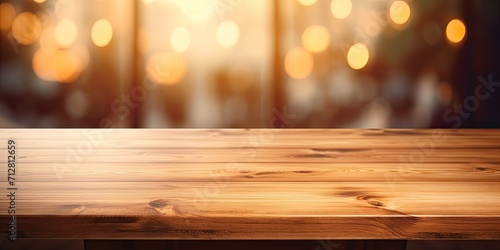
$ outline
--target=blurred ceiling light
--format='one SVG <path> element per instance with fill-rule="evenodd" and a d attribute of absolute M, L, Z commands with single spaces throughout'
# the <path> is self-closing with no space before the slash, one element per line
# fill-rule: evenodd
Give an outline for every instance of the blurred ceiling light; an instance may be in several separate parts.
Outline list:
<path fill-rule="evenodd" d="M 390 17 L 392 21 L 396 24 L 401 25 L 406 23 L 409 19 L 411 15 L 411 9 L 409 5 L 404 1 L 399 1 L 399 0 L 393 2 L 390 7 Z"/>
<path fill-rule="evenodd" d="M 452 19 L 448 24 L 446 30 L 446 35 L 449 41 L 453 43 L 457 43 L 461 42 L 464 38 L 466 34 L 466 28 L 464 24 L 461 20 L 457 19 Z"/>
<path fill-rule="evenodd" d="M 308 52 L 308 51 L 301 47 L 296 47 L 289 51 L 286 56 L 284 65 L 287 73 L 291 78 L 298 79 L 303 79 L 307 77 L 311 74 L 314 67 L 314 60 L 312 54 Z"/>
<path fill-rule="evenodd" d="M 154 54 L 148 59 L 146 66 L 146 71 L 149 78 L 156 83 L 170 85 L 178 83 L 184 78 L 187 68 L 186 62 L 182 56 L 176 53 L 170 52 L 164 52 L 166 53 Z"/>
<path fill-rule="evenodd" d="M 172 32 L 170 39 L 170 44 L 172 48 L 172 50 L 178 53 L 183 53 L 187 51 L 190 45 L 191 41 L 191 36 L 188 30 L 184 27 L 179 27 Z"/>
<path fill-rule="evenodd" d="M 26 45 L 31 45 L 37 40 L 40 35 L 42 28 L 42 26 L 38 16 L 30 12 L 23 12 L 18 15 L 14 20 L 12 24 L 12 30 L 14 38 L 19 44 Z"/>
<path fill-rule="evenodd" d="M 222 22 L 217 28 L 216 35 L 216 37 L 218 42 L 222 47 L 229 48 L 235 46 L 239 39 L 240 33 L 238 25 L 233 21 L 229 20 Z"/>
<path fill-rule="evenodd" d="M 107 46 L 110 42 L 113 36 L 113 29 L 111 23 L 106 19 L 99 19 L 99 20 L 95 22 L 92 28 L 91 33 L 92 40 L 95 45 L 99 47 L 103 47 Z"/>
<path fill-rule="evenodd" d="M 180 7 L 185 14 L 189 17 L 196 20 L 204 19 L 210 16 L 214 10 L 215 4 L 217 4 L 218 0 L 174 0 Z"/>
<path fill-rule="evenodd" d="M 317 0 L 298 0 L 299 3 L 304 6 L 311 6 L 317 2 Z"/>
<path fill-rule="evenodd" d="M 347 60 L 350 67 L 356 70 L 358 70 L 364 68 L 368 62 L 369 58 L 369 51 L 367 47 L 363 44 L 359 43 L 357 43 L 350 48 L 347 55 Z"/>
<path fill-rule="evenodd" d="M 4 31 L 9 30 L 12 26 L 12 24 L 16 16 L 16 13 L 14 8 L 11 4 L 7 3 L 1 3 L 0 6 L 0 30 Z"/>
<path fill-rule="evenodd" d="M 317 25 L 313 25 L 311 26 L 307 27 L 302 36 L 302 43 L 305 48 L 311 52 L 315 53 L 317 52 L 321 52 L 325 50 L 326 50 L 330 43 L 330 36 L 329 32 L 325 27 Z"/>
<path fill-rule="evenodd" d="M 77 30 L 77 26 L 73 20 L 68 18 L 65 18 L 58 22 L 54 30 L 55 40 L 58 46 L 62 48 L 68 48 L 72 46 L 76 40 L 78 32 Z"/>
<path fill-rule="evenodd" d="M 39 3 L 43 3 L 47 0 L 33 0 L 34 2 Z"/>
<path fill-rule="evenodd" d="M 332 0 L 331 5 L 331 12 L 334 17 L 338 19 L 343 19 L 347 18 L 350 14 L 352 10 L 352 4 L 351 0 Z"/>

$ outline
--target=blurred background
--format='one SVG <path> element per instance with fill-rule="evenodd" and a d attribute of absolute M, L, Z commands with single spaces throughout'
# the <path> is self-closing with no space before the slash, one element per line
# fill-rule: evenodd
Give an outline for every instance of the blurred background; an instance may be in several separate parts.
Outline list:
<path fill-rule="evenodd" d="M 0 127 L 65 127 L 226 128 L 313 127 L 352 128 L 500 127 L 500 50 L 500 1 L 486 0 L 235 0 L 0 0 Z"/>

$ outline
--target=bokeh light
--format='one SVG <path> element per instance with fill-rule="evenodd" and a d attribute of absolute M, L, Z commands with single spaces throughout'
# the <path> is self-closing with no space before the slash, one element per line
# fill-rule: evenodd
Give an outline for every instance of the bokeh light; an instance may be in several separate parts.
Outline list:
<path fill-rule="evenodd" d="M 194 1 L 188 0 L 175 0 L 175 1 L 180 7 L 185 14 L 192 19 L 197 20 L 199 20 L 204 19 L 208 17 L 213 13 L 214 7 L 218 0 L 198 0 Z"/>
<path fill-rule="evenodd" d="M 217 28 L 216 35 L 217 41 L 222 47 L 229 48 L 235 46 L 239 39 L 240 33 L 238 25 L 233 21 L 229 20 L 227 20 L 220 24 Z"/>
<path fill-rule="evenodd" d="M 302 43 L 305 48 L 311 52 L 321 52 L 327 49 L 330 43 L 330 35 L 328 31 L 325 27 L 317 25 L 312 25 L 312 26 L 307 27 L 302 36 Z"/>
<path fill-rule="evenodd" d="M 148 5 L 154 2 L 154 0 L 142 0 L 142 1 L 144 5 Z"/>
<path fill-rule="evenodd" d="M 187 69 L 186 63 L 184 58 L 180 55 L 176 53 L 170 52 L 166 52 L 164 53 L 154 54 L 148 59 L 146 67 L 146 71 L 149 78 L 156 83 L 170 85 L 178 83 L 183 79 L 186 73 Z"/>
<path fill-rule="evenodd" d="M 352 10 L 352 4 L 351 0 L 332 0 L 331 5 L 331 12 L 334 17 L 338 19 L 343 19 L 347 18 L 350 14 Z"/>
<path fill-rule="evenodd" d="M 4 31 L 9 30 L 12 26 L 12 24 L 16 16 L 16 12 L 14 8 L 11 4 L 7 3 L 1 3 L 0 6 L 0 30 Z"/>
<path fill-rule="evenodd" d="M 103 47 L 107 46 L 110 42 L 113 36 L 113 29 L 111 23 L 106 19 L 99 19 L 99 20 L 95 22 L 92 28 L 91 34 L 92 40 L 95 45 L 99 47 Z"/>
<path fill-rule="evenodd" d="M 404 1 L 399 1 L 399 0 L 393 2 L 390 7 L 390 17 L 392 21 L 396 24 L 401 25 L 406 23 L 409 19 L 411 15 L 411 9 L 409 5 L 409 4 Z"/>
<path fill-rule="evenodd" d="M 32 61 L 32 66 L 35 73 L 38 77 L 42 79 L 47 81 L 51 81 L 63 83 L 70 83 L 76 81 L 79 77 L 81 73 L 82 69 L 82 63 L 80 59 L 78 54 L 71 50 L 59 50 L 53 53 L 46 50 L 40 49 L 35 52 Z"/>
<path fill-rule="evenodd" d="M 25 45 L 31 45 L 37 40 L 40 35 L 42 28 L 42 26 L 38 16 L 30 12 L 23 12 L 18 15 L 14 20 L 12 24 L 12 31 L 14 39 L 20 44 Z"/>
<path fill-rule="evenodd" d="M 50 62 L 51 66 L 51 70 L 54 81 L 62 83 L 69 83 L 73 82 L 78 79 L 82 69 L 80 61 L 76 53 L 70 50 L 60 50 L 53 55 Z"/>
<path fill-rule="evenodd" d="M 312 54 L 308 52 L 308 51 L 301 47 L 291 49 L 286 56 L 284 65 L 287 73 L 291 78 L 298 79 L 303 79 L 307 77 L 311 74 L 314 67 L 314 60 Z"/>
<path fill-rule="evenodd" d="M 298 0 L 299 3 L 304 6 L 310 6 L 314 5 L 317 1 L 318 0 Z"/>
<path fill-rule="evenodd" d="M 65 18 L 58 22 L 54 30 L 55 40 L 59 47 L 64 48 L 68 48 L 72 46 L 75 42 L 78 34 L 77 26 L 73 20 L 68 18 Z"/>
<path fill-rule="evenodd" d="M 48 81 L 53 81 L 50 64 L 51 56 L 51 55 L 48 51 L 41 49 L 40 49 L 35 52 L 33 57 L 32 60 L 32 67 L 36 75 L 41 79 Z"/>
<path fill-rule="evenodd" d="M 367 47 L 363 44 L 359 43 L 357 43 L 350 48 L 347 55 L 347 60 L 350 67 L 356 70 L 358 70 L 364 68 L 368 62 L 369 58 L 369 51 Z"/>
<path fill-rule="evenodd" d="M 448 24 L 446 30 L 446 35 L 448 40 L 453 43 L 460 43 L 464 38 L 466 34 L 466 28 L 465 24 L 460 20 L 458 19 L 452 19 Z"/>
<path fill-rule="evenodd" d="M 34 2 L 39 3 L 43 3 L 47 0 L 33 0 Z"/>
<path fill-rule="evenodd" d="M 188 30 L 184 27 L 179 27 L 172 32 L 170 39 L 170 44 L 172 48 L 172 50 L 178 53 L 183 53 L 187 51 L 190 45 L 191 41 L 191 36 Z"/>

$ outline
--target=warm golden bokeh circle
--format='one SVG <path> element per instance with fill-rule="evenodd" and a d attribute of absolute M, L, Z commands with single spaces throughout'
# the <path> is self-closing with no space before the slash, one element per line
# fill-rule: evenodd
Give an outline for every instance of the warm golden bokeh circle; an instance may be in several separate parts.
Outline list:
<path fill-rule="evenodd" d="M 325 27 L 317 25 L 312 25 L 312 26 L 307 27 L 302 36 L 302 43 L 305 48 L 311 52 L 315 53 L 325 51 L 328 47 L 330 43 L 330 33 Z"/>
<path fill-rule="evenodd" d="M 179 54 L 172 52 L 166 52 L 164 53 L 154 54 L 148 59 L 146 67 L 146 71 L 149 78 L 156 83 L 168 85 L 176 84 L 183 80 L 187 70 L 187 65 L 184 58 Z"/>
<path fill-rule="evenodd" d="M 466 32 L 466 27 L 465 25 L 461 20 L 457 19 L 452 19 L 448 24 L 446 30 L 446 36 L 449 41 L 453 43 L 459 43 L 465 38 Z"/>
<path fill-rule="evenodd" d="M 411 13 L 411 9 L 408 3 L 407 2 L 398 0 L 393 2 L 390 7 L 390 12 L 389 12 L 391 20 L 396 24 L 401 25 L 406 23 L 410 19 Z"/>
<path fill-rule="evenodd" d="M 94 44 L 98 47 L 103 47 L 107 46 L 110 42 L 113 36 L 113 29 L 111 23 L 106 19 L 99 19 L 99 20 L 95 22 L 92 28 L 91 33 L 91 37 Z"/>
<path fill-rule="evenodd" d="M 314 5 L 317 1 L 318 0 L 298 0 L 299 3 L 304 6 L 310 6 Z"/>
<path fill-rule="evenodd" d="M 347 60 L 349 65 L 352 69 L 358 70 L 363 68 L 367 65 L 369 58 L 369 51 L 367 47 L 363 44 L 359 43 L 354 45 L 349 49 L 347 56 Z"/>
<path fill-rule="evenodd" d="M 303 79 L 307 77 L 311 74 L 314 67 L 314 60 L 312 54 L 305 49 L 300 47 L 291 49 L 286 56 L 284 66 L 287 73 L 291 78 L 298 79 Z"/>
<path fill-rule="evenodd" d="M 12 24 L 16 16 L 16 12 L 14 8 L 11 4 L 7 3 L 1 3 L 0 6 L 0 30 L 4 31 L 9 30 L 12 26 Z"/>
<path fill-rule="evenodd" d="M 37 15 L 30 12 L 22 12 L 15 18 L 12 24 L 12 33 L 14 38 L 19 44 L 26 45 L 30 45 L 34 43 L 38 39 L 40 35 L 42 30 L 42 26 L 40 20 Z"/>
<path fill-rule="evenodd" d="M 334 17 L 338 19 L 344 19 L 348 17 L 351 13 L 352 9 L 352 4 L 351 0 L 332 0 L 331 5 L 331 12 Z"/>

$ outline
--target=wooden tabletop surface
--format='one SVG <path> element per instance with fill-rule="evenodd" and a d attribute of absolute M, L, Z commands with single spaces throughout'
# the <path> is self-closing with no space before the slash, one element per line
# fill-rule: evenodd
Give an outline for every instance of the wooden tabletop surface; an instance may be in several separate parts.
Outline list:
<path fill-rule="evenodd" d="M 143 239 L 450 239 L 500 239 L 500 130 L 417 130 L 405 129 L 391 130 L 309 129 L 265 130 L 222 129 L 212 130 L 190 129 L 105 130 L 69 129 L 1 129 L 0 134 L 1 189 L 3 194 L 0 203 L 0 232 L 6 236 L 11 216 L 8 212 L 10 188 L 15 188 L 16 238 Z M 8 140 L 15 141 L 15 183 L 8 183 Z"/>

